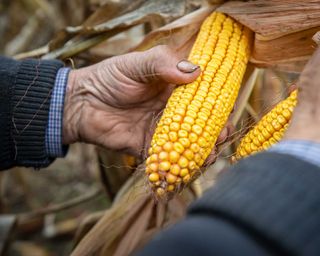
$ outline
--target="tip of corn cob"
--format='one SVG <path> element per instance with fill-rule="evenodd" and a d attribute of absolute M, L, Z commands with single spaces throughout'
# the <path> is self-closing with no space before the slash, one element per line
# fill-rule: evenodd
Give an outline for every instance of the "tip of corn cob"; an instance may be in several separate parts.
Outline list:
<path fill-rule="evenodd" d="M 294 90 L 289 96 L 289 97 L 279 103 L 269 112 L 242 138 L 234 156 L 233 161 L 234 162 L 240 159 L 261 151 L 266 150 L 276 143 L 282 139 L 291 119 L 292 113 L 295 106 L 297 102 L 297 90 Z"/>
<path fill-rule="evenodd" d="M 226 122 L 236 100 L 249 57 L 251 32 L 231 18 L 222 13 L 214 12 L 204 21 L 192 50 L 189 56 L 189 60 L 200 66 L 202 72 L 196 81 L 176 88 L 169 99 L 163 114 L 158 124 L 152 139 L 148 157 L 146 161 L 146 172 L 150 186 L 156 198 L 166 198 L 182 189 L 199 175 L 201 167 L 215 145 L 217 139 Z"/>

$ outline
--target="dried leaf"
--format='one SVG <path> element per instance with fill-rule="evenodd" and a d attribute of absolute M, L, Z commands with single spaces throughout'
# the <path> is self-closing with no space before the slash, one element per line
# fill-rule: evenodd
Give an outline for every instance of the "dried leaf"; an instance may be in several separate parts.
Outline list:
<path fill-rule="evenodd" d="M 130 204 L 122 204 L 108 210 L 104 216 L 90 231 L 80 242 L 72 253 L 71 256 L 86 256 L 93 255 L 101 251 L 102 247 L 106 248 L 111 247 L 112 243 L 126 230 L 127 230 L 134 216 L 139 216 L 141 210 L 147 201 L 148 197 L 143 196 L 135 200 L 131 201 Z"/>
<path fill-rule="evenodd" d="M 303 60 L 307 61 L 312 54 L 316 48 L 316 43 L 312 39 L 313 35 L 320 29 L 320 27 L 308 29 L 303 31 L 290 34 L 282 37 L 267 41 L 256 38 L 254 43 L 254 47 L 252 55 L 251 62 L 263 67 L 268 66 L 272 66 L 277 65 L 279 69 L 279 67 L 282 63 L 286 65 L 291 62 L 299 61 Z"/>
<path fill-rule="evenodd" d="M 57 34 L 54 38 L 49 44 L 51 50 L 54 50 L 63 46 L 68 40 L 72 39 L 72 41 L 76 42 L 81 39 L 84 34 L 92 34 L 93 32 L 90 28 L 95 26 L 106 22 L 112 19 L 122 15 L 139 7 L 142 3 L 147 0 L 130 1 L 126 0 L 124 1 L 108 1 L 87 18 L 81 26 L 73 27 L 67 27 L 57 33 Z"/>
<path fill-rule="evenodd" d="M 190 48 L 195 38 L 195 36 L 198 32 L 201 25 L 204 19 L 213 11 L 215 7 L 204 7 L 180 18 L 171 23 L 164 26 L 158 29 L 153 31 L 146 36 L 142 42 L 133 49 L 134 50 L 142 51 L 150 48 L 156 45 L 164 44 L 168 45 L 177 50 L 187 52 Z"/>
<path fill-rule="evenodd" d="M 106 211 L 105 215 L 98 222 L 80 242 L 72 253 L 72 256 L 88 256 L 100 252 L 102 248 L 111 248 L 113 243 L 117 240 L 130 225 L 135 217 L 139 215 L 144 207 L 151 199 L 144 191 L 142 175 L 140 175 L 139 183 L 132 186 L 118 199 L 110 209 Z M 129 179 L 128 183 L 131 185 L 132 179 Z M 126 190 L 128 188 L 124 186 Z"/>
<path fill-rule="evenodd" d="M 61 58 L 61 59 L 70 57 L 76 54 L 96 45 L 109 38 L 134 26 L 156 20 L 160 21 L 163 25 L 185 14 L 186 9 L 184 0 L 171 1 L 169 0 L 162 0 L 158 1 L 154 0 L 150 0 L 146 2 L 138 9 L 100 24 L 93 26 L 81 26 L 74 28 L 67 28 L 65 33 L 74 34 L 90 34 L 90 37 L 77 36 L 66 43 L 64 47 L 55 50 L 47 54 L 42 58 L 46 59 Z M 63 37 L 67 35 L 62 35 Z"/>
<path fill-rule="evenodd" d="M 167 209 L 167 204 L 163 202 L 159 202 L 156 206 L 156 227 L 158 228 L 162 228 L 163 224 L 164 223 Z"/>
<path fill-rule="evenodd" d="M 250 1 L 246 2 L 232 1 L 225 3 L 216 10 L 226 13 L 254 31 L 259 40 L 269 40 L 300 31 L 320 26 L 320 0 L 307 0 L 303 1 L 299 0 L 287 0 L 285 1 L 281 0 L 259 0 L 255 1 Z"/>
<path fill-rule="evenodd" d="M 250 61 L 260 67 L 272 67 L 278 69 L 295 72 L 299 72 L 312 54 L 316 45 L 311 37 L 320 29 L 320 0 L 308 0 L 304 1 L 296 0 L 285 1 L 279 0 L 256 0 L 258 1 L 241 2 L 237 1 L 227 2 L 217 9 L 231 16 L 254 31 L 256 33 L 255 38 L 252 56 Z"/>
<path fill-rule="evenodd" d="M 79 242 L 91 229 L 104 215 L 105 212 L 103 211 L 97 211 L 99 212 L 95 212 L 85 217 L 84 218 L 81 222 L 76 231 L 76 233 L 73 240 L 74 240 L 74 244 L 78 244 Z"/>
<path fill-rule="evenodd" d="M 108 0 L 110 1 L 105 1 L 105 3 L 92 14 L 82 25 L 82 27 L 91 27 L 96 25 L 101 24 L 123 14 L 134 10 L 138 8 L 142 3 L 146 1 L 147 0 L 139 0 L 133 1 L 129 0 L 119 1 L 112 1 Z"/>
<path fill-rule="evenodd" d="M 246 82 L 242 88 L 242 89 L 236 103 L 236 109 L 232 115 L 231 117 L 231 121 L 234 126 L 236 126 L 245 109 L 253 89 L 256 83 L 257 79 L 261 73 L 263 71 L 256 68 L 251 73 L 249 79 L 246 80 Z"/>
<path fill-rule="evenodd" d="M 49 52 L 49 48 L 46 44 L 46 46 L 44 46 L 40 48 L 27 52 L 21 53 L 14 56 L 13 57 L 18 60 L 24 59 L 27 58 L 38 57 L 45 54 Z"/>
<path fill-rule="evenodd" d="M 94 26 L 83 26 L 80 30 L 81 32 L 88 31 L 98 33 L 109 31 L 116 28 L 131 27 L 140 24 L 144 23 L 149 22 L 155 19 L 159 19 L 163 21 L 164 24 L 169 22 L 177 18 L 182 16 L 185 12 L 185 1 L 181 0 L 172 1 L 170 0 L 149 0 L 144 3 L 141 7 L 133 11 L 117 17 L 106 22 L 101 23 Z"/>
<path fill-rule="evenodd" d="M 121 242 L 118 244 L 118 248 L 117 249 L 113 255 L 116 256 L 125 256 L 130 255 L 133 250 L 137 245 L 141 239 L 147 228 L 150 220 L 151 215 L 153 211 L 154 201 L 150 198 L 149 202 L 147 204 L 143 209 L 132 222 L 129 229 L 127 229 L 121 238 Z M 108 255 L 107 253 L 103 253 L 103 255 Z"/>
<path fill-rule="evenodd" d="M 185 216 L 185 214 L 187 206 L 186 202 L 181 198 L 177 196 L 176 196 L 170 201 L 169 200 L 168 209 L 169 212 L 171 217 L 171 221 L 174 220 L 180 219 Z"/>

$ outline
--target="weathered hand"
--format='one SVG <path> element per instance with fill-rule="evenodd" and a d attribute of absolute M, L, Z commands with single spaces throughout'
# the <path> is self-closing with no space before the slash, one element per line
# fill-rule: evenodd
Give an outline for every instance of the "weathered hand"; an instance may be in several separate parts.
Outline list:
<path fill-rule="evenodd" d="M 198 67 L 188 62 L 184 61 L 166 46 L 159 46 L 144 52 L 136 52 L 108 59 L 95 65 L 70 72 L 64 114 L 63 141 L 68 144 L 78 141 L 96 144 L 110 149 L 123 151 L 142 156 L 144 150 L 149 144 L 155 123 L 166 103 L 175 85 L 191 82 L 197 78 L 200 72 Z M 226 137 L 226 130 L 221 134 Z"/>
<path fill-rule="evenodd" d="M 284 139 L 309 140 L 309 141 L 320 142 L 320 133 L 319 129 L 320 123 L 320 69 L 319 71 L 320 63 L 320 49 L 318 49 L 313 55 L 301 74 L 298 83 L 298 102 L 296 107 L 293 113 L 293 116 L 289 127 L 285 135 Z"/>

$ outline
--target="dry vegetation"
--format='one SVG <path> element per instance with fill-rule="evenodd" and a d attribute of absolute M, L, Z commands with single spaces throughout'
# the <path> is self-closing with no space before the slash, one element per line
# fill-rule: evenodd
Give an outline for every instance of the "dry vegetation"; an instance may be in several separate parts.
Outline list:
<path fill-rule="evenodd" d="M 287 95 L 289 86 L 296 81 L 299 72 L 314 50 L 316 45 L 312 38 L 320 27 L 320 0 L 296 1 L 262 0 L 252 2 L 230 1 L 223 4 L 215 0 L 207 1 L 201 0 L 78 0 L 1 0 L 0 5 L 0 53 L 20 59 L 30 57 L 50 59 L 57 58 L 64 60 L 66 65 L 77 67 L 91 64 L 112 56 L 135 50 L 143 50 L 159 44 L 167 44 L 186 55 L 204 18 L 214 9 L 227 13 L 255 32 L 254 50 L 244 83 L 231 120 L 237 126 L 237 130 L 228 143 L 219 146 L 217 163 L 211 167 L 188 189 L 167 204 L 155 204 L 149 194 L 141 174 L 140 162 L 132 157 L 122 155 L 92 146 L 80 144 L 72 145 L 66 158 L 57 160 L 46 170 L 35 171 L 30 169 L 18 168 L 0 174 L 0 255 L 69 255 L 73 250 L 73 255 L 125 255 L 141 246 L 160 230 L 182 218 L 188 204 L 199 196 L 207 188 L 212 185 L 217 173 L 223 168 L 229 165 L 229 161 L 239 137 L 273 105 Z"/>

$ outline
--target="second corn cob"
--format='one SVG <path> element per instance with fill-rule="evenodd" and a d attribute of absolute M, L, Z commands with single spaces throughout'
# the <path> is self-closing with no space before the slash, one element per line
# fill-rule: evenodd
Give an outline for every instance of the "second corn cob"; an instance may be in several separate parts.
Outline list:
<path fill-rule="evenodd" d="M 279 103 L 269 112 L 244 136 L 240 142 L 239 146 L 237 148 L 235 158 L 238 160 L 242 158 L 263 150 L 265 150 L 281 140 L 288 126 L 294 108 L 297 102 L 297 89 L 289 95 L 289 97 Z"/>
<path fill-rule="evenodd" d="M 222 13 L 215 12 L 204 21 L 189 57 L 190 61 L 200 66 L 202 73 L 195 82 L 177 87 L 170 98 L 155 131 L 146 163 L 146 173 L 152 189 L 157 197 L 165 197 L 170 193 L 178 191 L 200 174 L 200 168 L 212 150 L 220 133 L 223 128 L 234 105 L 246 67 L 249 58 L 251 31 Z"/>

